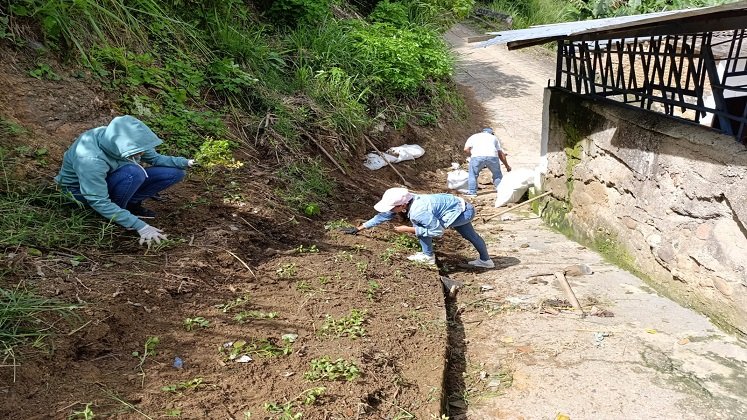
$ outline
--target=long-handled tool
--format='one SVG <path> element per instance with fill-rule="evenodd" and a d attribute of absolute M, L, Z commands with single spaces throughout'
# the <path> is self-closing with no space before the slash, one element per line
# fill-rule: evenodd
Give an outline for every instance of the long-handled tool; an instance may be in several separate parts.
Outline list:
<path fill-rule="evenodd" d="M 505 209 L 495 214 L 488 217 L 482 219 L 483 223 L 486 223 L 491 220 L 501 215 L 509 212 L 541 198 L 552 193 L 548 191 L 521 203 L 507 209 Z"/>

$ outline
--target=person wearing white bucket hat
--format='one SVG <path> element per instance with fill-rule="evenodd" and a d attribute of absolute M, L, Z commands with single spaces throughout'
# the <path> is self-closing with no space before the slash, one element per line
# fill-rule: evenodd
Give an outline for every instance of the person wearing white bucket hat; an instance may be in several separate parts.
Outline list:
<path fill-rule="evenodd" d="M 374 205 L 374 209 L 379 212 L 375 217 L 356 227 L 344 229 L 344 233 L 355 234 L 362 230 L 371 228 L 395 218 L 397 214 L 402 213 L 412 222 L 412 226 L 399 225 L 395 227 L 395 231 L 402 233 L 411 233 L 416 235 L 421 245 L 421 252 L 409 256 L 408 260 L 429 264 L 435 264 L 435 256 L 433 248 L 433 238 L 442 236 L 446 228 L 453 228 L 474 246 L 479 253 L 479 257 L 475 260 L 467 262 L 471 266 L 481 268 L 494 268 L 494 263 L 490 258 L 484 241 L 474 229 L 471 222 L 475 215 L 475 209 L 473 205 L 460 198 L 450 194 L 414 194 L 405 188 L 391 188 L 386 190 L 379 202 Z"/>

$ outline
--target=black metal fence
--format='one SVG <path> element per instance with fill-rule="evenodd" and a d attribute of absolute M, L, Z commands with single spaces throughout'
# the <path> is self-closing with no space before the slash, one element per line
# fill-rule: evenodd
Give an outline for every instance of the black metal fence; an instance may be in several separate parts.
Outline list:
<path fill-rule="evenodd" d="M 578 94 L 603 98 L 657 112 L 673 117 L 709 126 L 733 136 L 747 146 L 747 45 L 745 29 L 721 33 L 708 32 L 682 35 L 666 35 L 597 41 L 577 41 L 563 40 L 558 43 L 556 86 Z"/>

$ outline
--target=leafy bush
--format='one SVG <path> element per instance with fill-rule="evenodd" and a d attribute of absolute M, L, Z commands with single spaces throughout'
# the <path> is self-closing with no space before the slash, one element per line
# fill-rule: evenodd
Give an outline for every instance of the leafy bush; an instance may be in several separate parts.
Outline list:
<path fill-rule="evenodd" d="M 330 0 L 274 0 L 266 14 L 276 25 L 294 28 L 299 25 L 314 25 L 326 19 L 330 14 L 329 10 Z"/>
<path fill-rule="evenodd" d="M 408 8 L 403 2 L 391 2 L 388 0 L 384 0 L 377 3 L 374 9 L 368 17 L 368 19 L 372 22 L 388 23 L 401 28 L 407 26 L 409 23 Z"/>

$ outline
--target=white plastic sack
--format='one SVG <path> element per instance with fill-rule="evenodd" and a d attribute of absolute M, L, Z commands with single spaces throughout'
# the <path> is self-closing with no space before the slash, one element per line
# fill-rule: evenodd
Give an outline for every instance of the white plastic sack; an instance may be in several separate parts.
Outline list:
<path fill-rule="evenodd" d="M 407 160 L 413 160 L 422 156 L 426 152 L 421 146 L 417 145 L 412 145 L 406 144 L 401 146 L 390 148 L 386 153 L 396 156 L 396 162 L 399 162 Z"/>
<path fill-rule="evenodd" d="M 397 158 L 394 156 L 382 153 L 383 157 L 376 153 L 369 153 L 366 155 L 366 159 L 363 164 L 367 169 L 372 170 L 377 170 L 387 165 L 387 161 L 392 162 L 396 161 Z"/>
<path fill-rule="evenodd" d="M 458 190 L 461 192 L 468 192 L 468 180 L 469 176 L 468 172 L 459 168 L 459 164 L 455 163 L 452 163 L 452 171 L 447 172 L 447 189 Z"/>
<path fill-rule="evenodd" d="M 507 204 L 518 202 L 527 190 L 529 186 L 533 185 L 535 180 L 535 172 L 528 169 L 515 169 L 510 172 L 505 173 L 500 183 L 497 188 L 497 195 L 495 205 L 495 207 L 500 207 Z"/>

